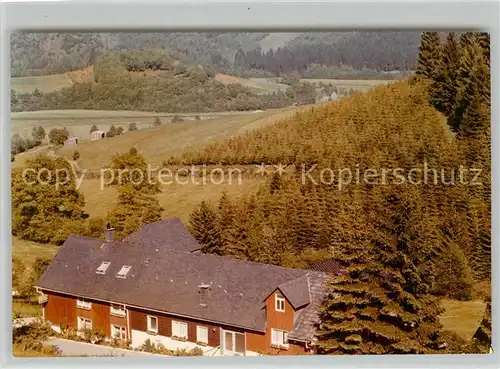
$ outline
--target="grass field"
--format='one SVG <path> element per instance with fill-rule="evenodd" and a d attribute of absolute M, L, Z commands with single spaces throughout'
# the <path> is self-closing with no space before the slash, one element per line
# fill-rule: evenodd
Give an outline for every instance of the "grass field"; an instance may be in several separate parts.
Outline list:
<path fill-rule="evenodd" d="M 50 92 L 54 91 L 59 90 L 66 87 L 70 87 L 73 83 L 72 79 L 65 72 L 64 74 L 57 74 L 44 76 L 16 77 L 12 78 L 12 84 L 11 88 L 16 92 L 21 93 L 29 93 L 33 92 L 37 89 L 42 92 Z"/>
<path fill-rule="evenodd" d="M 338 87 L 348 88 L 352 88 L 356 90 L 366 90 L 382 84 L 394 83 L 397 80 L 359 80 L 337 79 L 302 79 L 303 82 L 318 84 L 320 83 L 329 84 Z"/>
<path fill-rule="evenodd" d="M 485 302 L 481 300 L 462 301 L 443 299 L 440 305 L 446 310 L 440 317 L 440 321 L 444 329 L 452 331 L 461 337 L 466 340 L 470 340 L 479 326 L 485 310 Z"/>
<path fill-rule="evenodd" d="M 194 120 L 196 115 L 203 119 L 214 117 L 214 114 L 176 114 L 146 112 L 124 111 L 75 110 L 50 110 L 48 111 L 18 112 L 11 114 L 11 125 L 12 133 L 18 133 L 22 136 L 29 136 L 34 126 L 42 125 L 47 133 L 53 128 L 59 128 L 66 127 L 72 136 L 77 136 L 83 139 L 88 139 L 90 128 L 94 125 L 98 126 L 101 130 L 107 131 L 112 125 L 121 126 L 127 131 L 129 123 L 135 122 L 139 129 L 152 127 L 155 118 L 159 117 L 165 122 L 170 122 L 174 115 L 184 116 L 186 120 L 190 119 Z M 217 113 L 217 116 L 224 115 L 230 115 L 234 113 Z"/>
<path fill-rule="evenodd" d="M 12 256 L 18 258 L 27 266 L 32 266 L 37 257 L 43 258 L 47 258 L 52 259 L 55 255 L 59 247 L 55 245 L 49 244 L 42 244 L 30 241 L 20 239 L 12 235 Z"/>
<path fill-rule="evenodd" d="M 218 140 L 266 125 L 291 116 L 297 111 L 305 108 L 286 108 L 255 113 L 222 113 L 216 118 L 194 121 L 187 121 L 176 123 L 166 123 L 158 127 L 150 127 L 155 115 L 150 114 L 145 116 L 119 113 L 113 116 L 111 111 L 104 114 L 100 120 L 97 113 L 93 118 L 89 118 L 86 112 L 82 117 L 77 110 L 73 118 L 59 116 L 55 113 L 52 120 L 40 119 L 31 116 L 29 120 L 18 119 L 13 121 L 13 126 L 17 125 L 19 130 L 23 126 L 42 124 L 46 126 L 56 127 L 66 126 L 71 135 L 86 139 L 91 126 L 95 123 L 100 129 L 107 130 L 111 122 L 116 125 L 128 126 L 128 122 L 135 121 L 144 128 L 133 132 L 126 132 L 122 135 L 97 141 L 81 141 L 79 144 L 61 148 L 57 153 L 70 158 L 74 150 L 78 150 L 81 155 L 79 162 L 79 167 L 90 170 L 97 170 L 109 164 L 112 156 L 119 152 L 125 151 L 132 147 L 136 147 L 152 165 L 158 165 L 170 156 L 191 147 L 200 147 Z"/>
<path fill-rule="evenodd" d="M 59 128 L 66 127 L 71 135 L 78 137 L 82 140 L 88 140 L 90 128 L 95 124 L 100 130 L 108 131 L 112 125 L 121 126 L 127 131 L 129 123 L 135 122 L 139 129 L 152 128 L 154 120 L 157 116 L 165 123 L 170 123 L 175 115 L 182 116 L 185 124 L 197 124 L 204 123 L 215 118 L 222 118 L 221 125 L 233 123 L 244 125 L 257 120 L 257 118 L 267 118 L 270 116 L 276 116 L 278 120 L 281 113 L 291 112 L 298 108 L 271 109 L 263 114 L 250 111 L 238 112 L 195 113 L 183 114 L 125 111 L 74 110 L 60 110 L 25 112 L 11 113 L 11 125 L 12 133 L 18 133 L 22 136 L 29 137 L 33 127 L 42 125 L 47 133 L 53 128 Z M 241 118 L 245 119 L 239 123 L 235 121 Z M 200 116 L 200 120 L 195 119 Z M 220 124 L 216 122 L 213 124 Z"/>
<path fill-rule="evenodd" d="M 264 181 L 260 179 L 243 178 L 242 185 L 225 183 L 218 185 L 209 183 L 202 185 L 197 185 L 190 183 L 185 185 L 181 184 L 162 185 L 162 192 L 157 196 L 160 203 L 164 210 L 161 218 L 178 217 L 186 224 L 188 224 L 190 214 L 202 200 L 216 202 L 224 191 L 230 196 L 237 196 L 251 192 L 256 191 Z M 100 181 L 95 179 L 84 179 L 80 188 L 85 198 L 85 211 L 90 215 L 104 217 L 113 209 L 116 204 L 117 197 L 115 188 L 105 187 L 101 190 Z"/>

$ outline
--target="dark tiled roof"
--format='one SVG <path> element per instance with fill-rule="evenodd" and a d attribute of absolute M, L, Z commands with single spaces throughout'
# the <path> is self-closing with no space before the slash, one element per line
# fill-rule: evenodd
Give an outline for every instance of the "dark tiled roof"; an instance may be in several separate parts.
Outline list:
<path fill-rule="evenodd" d="M 298 304 L 302 303 L 305 299 L 303 292 L 296 294 L 288 289 L 294 285 L 304 286 L 306 274 L 313 276 L 309 282 L 311 286 L 311 299 L 313 303 L 317 300 L 319 275 L 325 274 L 312 271 L 286 268 L 200 253 L 183 252 L 171 249 L 164 243 L 142 244 L 126 242 L 112 242 L 106 243 L 102 240 L 80 236 L 70 236 L 62 246 L 38 283 L 38 287 L 79 296 L 127 304 L 259 331 L 265 331 L 265 320 L 264 299 L 280 285 L 285 286 L 293 301 Z M 296 326 L 291 333 L 295 337 L 308 336 L 314 327 L 307 327 L 316 317 L 315 312 L 310 309 L 311 304 L 301 311 Z M 210 297 L 206 306 L 200 305 L 198 287 L 202 283 L 211 285 Z M 116 274 L 124 264 L 132 267 L 125 279 L 116 278 Z M 103 260 L 111 263 L 104 275 L 95 272 Z"/>
<path fill-rule="evenodd" d="M 327 285 L 330 280 L 330 277 L 324 273 L 315 271 L 309 271 L 307 275 L 311 299 L 311 303 L 307 305 L 303 308 L 296 312 L 296 316 L 294 320 L 294 327 L 287 337 L 291 340 L 304 341 L 312 341 L 315 335 L 320 320 L 318 308 L 321 304 L 326 294 Z"/>
<path fill-rule="evenodd" d="M 327 273 L 330 273 L 336 275 L 342 275 L 344 271 L 344 269 L 341 264 L 333 259 L 327 259 L 312 266 L 310 269 Z"/>
<path fill-rule="evenodd" d="M 157 247 L 164 247 L 162 246 L 181 251 L 194 251 L 200 249 L 200 246 L 196 240 L 182 222 L 177 218 L 170 218 L 141 226 L 137 231 L 132 233 L 126 237 L 123 241 L 143 245 L 149 245 Z"/>
<path fill-rule="evenodd" d="M 306 275 L 300 277 L 286 282 L 279 285 L 278 287 L 293 307 L 295 309 L 299 308 L 310 303 L 311 301 L 309 287 L 309 283 L 308 279 Z"/>

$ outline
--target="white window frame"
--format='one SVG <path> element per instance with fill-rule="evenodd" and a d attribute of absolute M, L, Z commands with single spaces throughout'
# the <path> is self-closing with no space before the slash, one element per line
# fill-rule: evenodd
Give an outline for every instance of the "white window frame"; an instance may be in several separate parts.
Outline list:
<path fill-rule="evenodd" d="M 77 330 L 80 331 L 84 330 L 85 329 L 92 329 L 92 319 L 87 317 L 78 316 L 77 319 Z M 90 322 L 89 323 L 89 324 L 86 323 Z"/>
<path fill-rule="evenodd" d="M 103 261 L 96 270 L 96 273 L 99 274 L 105 274 L 108 268 L 111 263 L 112 262 L 107 261 Z"/>
<path fill-rule="evenodd" d="M 116 324 L 111 324 L 111 334 L 112 338 L 115 338 L 123 340 L 127 338 L 127 331 L 125 326 L 115 325 Z M 118 332 L 118 335 L 115 334 Z"/>
<path fill-rule="evenodd" d="M 149 333 L 153 333 L 157 334 L 158 332 L 158 318 L 154 316 L 147 315 L 147 330 Z M 153 329 L 151 323 L 153 319 L 156 321 L 156 327 L 157 328 Z"/>
<path fill-rule="evenodd" d="M 184 322 L 173 320 L 172 321 L 172 337 L 188 340 L 188 324 Z M 180 331 L 181 330 L 185 332 L 183 336 Z"/>
<path fill-rule="evenodd" d="M 208 327 L 197 325 L 196 335 L 196 339 L 197 343 L 208 345 Z M 199 333 L 202 332 L 204 333 Z"/>
<path fill-rule="evenodd" d="M 116 276 L 118 278 L 120 278 L 125 279 L 131 268 L 131 266 L 127 265 L 123 265 L 121 269 L 118 272 Z"/>
<path fill-rule="evenodd" d="M 91 310 L 92 306 L 92 303 L 83 299 L 77 299 L 76 303 L 76 307 L 80 309 Z"/>
<path fill-rule="evenodd" d="M 284 296 L 280 293 L 276 293 L 275 296 L 275 310 L 278 312 L 285 312 L 285 302 L 286 300 Z"/>
<path fill-rule="evenodd" d="M 115 306 L 111 305 L 110 308 L 110 315 L 122 317 L 124 317 L 126 316 L 126 312 L 124 307 L 122 306 Z"/>
<path fill-rule="evenodd" d="M 289 348 L 288 337 L 288 332 L 284 330 L 272 328 L 271 331 L 271 345 L 274 346 L 285 348 Z M 280 336 L 280 339 L 276 340 L 276 336 Z"/>

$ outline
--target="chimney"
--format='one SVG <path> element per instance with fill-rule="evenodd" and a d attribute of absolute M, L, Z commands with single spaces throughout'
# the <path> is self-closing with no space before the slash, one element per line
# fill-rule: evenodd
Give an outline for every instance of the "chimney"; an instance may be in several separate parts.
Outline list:
<path fill-rule="evenodd" d="M 109 222 L 108 221 L 105 231 L 105 240 L 106 242 L 110 242 L 114 241 L 115 237 L 115 229 L 111 227 Z"/>

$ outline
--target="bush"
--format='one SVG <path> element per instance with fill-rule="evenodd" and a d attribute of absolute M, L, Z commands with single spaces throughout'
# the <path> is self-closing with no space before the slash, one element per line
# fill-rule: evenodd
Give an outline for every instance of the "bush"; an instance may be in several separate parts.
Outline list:
<path fill-rule="evenodd" d="M 130 131 L 134 131 L 138 129 L 137 126 L 137 124 L 133 122 L 134 123 L 130 123 L 128 129 Z"/>
<path fill-rule="evenodd" d="M 105 335 L 102 331 L 95 329 L 84 329 L 82 332 L 84 341 L 87 342 L 94 344 L 101 342 L 104 339 Z"/>
<path fill-rule="evenodd" d="M 179 122 L 183 122 L 184 120 L 181 116 L 177 115 L 174 115 L 173 119 L 172 120 L 173 123 Z"/>
<path fill-rule="evenodd" d="M 53 335 L 53 332 L 48 323 L 42 321 L 41 319 L 37 319 L 31 324 L 13 328 L 13 344 L 25 344 L 29 348 L 33 347 L 39 342 L 47 340 L 49 336 Z"/>
<path fill-rule="evenodd" d="M 73 153 L 72 157 L 74 161 L 78 160 L 80 158 L 80 154 L 76 149 Z"/>
<path fill-rule="evenodd" d="M 159 117 L 156 117 L 153 123 L 154 126 L 160 126 L 162 123 Z"/>
<path fill-rule="evenodd" d="M 201 348 L 197 347 L 194 348 L 190 350 L 184 349 L 176 349 L 172 354 L 172 356 L 203 356 L 203 351 Z"/>
<path fill-rule="evenodd" d="M 60 129 L 55 128 L 50 131 L 48 135 L 50 143 L 56 145 L 63 145 L 65 141 L 69 138 L 69 133 L 66 128 Z"/>
<path fill-rule="evenodd" d="M 165 348 L 164 345 L 159 342 L 154 343 L 149 339 L 147 339 L 137 350 L 151 353 L 158 354 L 170 355 L 171 351 Z"/>
<path fill-rule="evenodd" d="M 59 335 L 60 337 L 65 339 L 77 341 L 81 341 L 82 340 L 80 336 L 78 336 L 77 331 L 73 328 L 70 327 L 68 328 L 61 327 L 61 332 Z"/>

